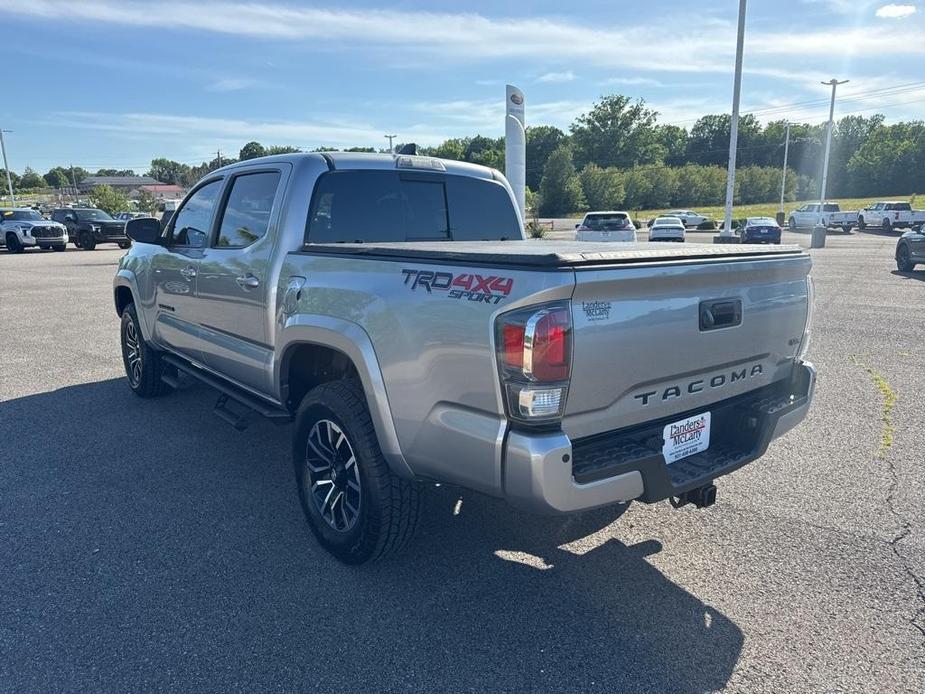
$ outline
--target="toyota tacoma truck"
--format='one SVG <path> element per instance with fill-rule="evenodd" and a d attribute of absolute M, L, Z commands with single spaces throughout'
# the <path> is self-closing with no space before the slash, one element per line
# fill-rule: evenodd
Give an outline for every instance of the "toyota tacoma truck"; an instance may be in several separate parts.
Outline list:
<path fill-rule="evenodd" d="M 53 249 L 57 251 L 64 251 L 68 240 L 66 229 L 63 225 L 44 219 L 38 211 L 30 208 L 0 209 L 0 245 L 4 245 L 9 253 L 20 253 L 29 248 Z"/>
<path fill-rule="evenodd" d="M 347 564 L 384 556 L 407 542 L 418 519 L 421 490 L 429 481 L 452 484 L 508 500 L 519 507 L 541 513 L 571 513 L 632 500 L 710 506 L 716 498 L 714 480 L 762 456 L 771 442 L 805 418 L 813 393 L 816 372 L 804 358 L 810 334 L 812 295 L 809 255 L 793 246 L 598 243 L 527 240 L 510 186 L 499 172 L 479 166 L 418 156 L 311 153 L 251 159 L 212 172 L 193 188 L 164 228 L 154 219 L 128 221 L 133 247 L 120 260 L 113 287 L 128 385 L 140 397 L 157 396 L 197 379 L 218 391 L 214 412 L 241 430 L 255 413 L 292 426 L 292 454 L 298 493 L 310 528 L 322 546 Z"/>

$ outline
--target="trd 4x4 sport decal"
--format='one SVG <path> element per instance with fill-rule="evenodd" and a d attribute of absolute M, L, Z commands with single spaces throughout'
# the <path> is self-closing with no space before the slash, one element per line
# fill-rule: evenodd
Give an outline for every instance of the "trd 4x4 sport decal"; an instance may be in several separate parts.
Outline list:
<path fill-rule="evenodd" d="M 420 288 L 430 293 L 437 291 L 446 292 L 449 298 L 494 304 L 509 296 L 513 286 L 513 278 L 465 273 L 455 275 L 450 272 L 438 272 L 426 270 L 402 269 L 404 284 L 414 291 Z"/>

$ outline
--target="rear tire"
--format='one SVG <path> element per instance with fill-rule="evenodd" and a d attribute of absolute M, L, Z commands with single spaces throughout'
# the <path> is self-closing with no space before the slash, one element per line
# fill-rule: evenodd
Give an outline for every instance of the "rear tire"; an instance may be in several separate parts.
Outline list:
<path fill-rule="evenodd" d="M 795 218 L 791 217 L 788 223 L 789 229 L 794 232 L 797 228 L 797 226 Z"/>
<path fill-rule="evenodd" d="M 59 244 L 61 245 L 57 245 L 53 246 L 53 250 L 57 252 L 62 252 L 66 250 L 66 245 L 64 244 Z"/>
<path fill-rule="evenodd" d="M 887 218 L 884 218 L 881 225 L 883 231 L 890 232 L 892 231 L 892 225 L 891 221 Z"/>
<path fill-rule="evenodd" d="M 160 352 L 150 347 L 144 339 L 134 304 L 130 304 L 123 309 L 120 333 L 123 361 L 129 386 L 136 395 L 143 398 L 158 397 L 168 392 L 172 389 L 161 378 L 165 370 L 165 365 L 162 360 Z"/>
<path fill-rule="evenodd" d="M 845 234 L 850 234 L 852 230 L 852 226 L 850 225 L 843 225 L 842 229 Z"/>
<path fill-rule="evenodd" d="M 915 267 L 915 263 L 912 262 L 908 246 L 905 244 L 901 244 L 897 250 L 896 259 L 897 269 L 901 272 L 909 272 L 913 271 Z"/>
<path fill-rule="evenodd" d="M 298 409 L 293 446 L 293 459 L 299 496 L 308 524 L 319 543 L 336 558 L 347 564 L 359 564 L 379 559 L 399 550 L 412 538 L 420 515 L 420 484 L 394 475 L 381 452 L 362 388 L 354 381 L 335 381 L 318 386 L 306 395 Z"/>
<path fill-rule="evenodd" d="M 94 238 L 87 232 L 83 232 L 80 236 L 80 248 L 84 250 L 90 251 L 94 250 L 96 246 L 96 242 Z"/>
<path fill-rule="evenodd" d="M 858 221 L 858 227 L 861 231 L 862 230 L 866 229 L 866 223 L 863 216 L 859 216 Z"/>
<path fill-rule="evenodd" d="M 129 241 L 122 241 L 124 242 L 119 242 L 118 245 L 120 249 L 127 249 L 131 247 L 131 242 Z"/>
<path fill-rule="evenodd" d="M 11 232 L 6 235 L 6 245 L 8 253 L 17 254 L 22 253 L 24 249 L 17 236 Z"/>

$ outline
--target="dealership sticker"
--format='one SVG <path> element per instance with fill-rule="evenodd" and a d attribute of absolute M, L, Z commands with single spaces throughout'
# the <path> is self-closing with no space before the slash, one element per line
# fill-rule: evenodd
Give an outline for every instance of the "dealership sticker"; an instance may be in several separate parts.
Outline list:
<path fill-rule="evenodd" d="M 710 431 L 710 412 L 693 416 L 683 420 L 666 425 L 663 432 L 663 453 L 666 463 L 670 464 L 697 453 L 705 450 L 709 447 Z"/>

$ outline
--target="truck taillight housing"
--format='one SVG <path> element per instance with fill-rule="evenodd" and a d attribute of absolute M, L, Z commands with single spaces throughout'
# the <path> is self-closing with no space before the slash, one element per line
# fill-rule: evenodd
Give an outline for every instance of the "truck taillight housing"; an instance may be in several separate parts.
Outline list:
<path fill-rule="evenodd" d="M 570 303 L 563 302 L 538 306 L 503 314 L 496 321 L 496 340 L 500 376 L 508 415 L 513 419 L 524 422 L 548 423 L 560 419 L 564 411 L 570 375 L 572 352 L 572 326 Z"/>

